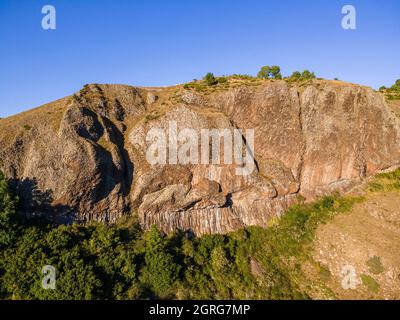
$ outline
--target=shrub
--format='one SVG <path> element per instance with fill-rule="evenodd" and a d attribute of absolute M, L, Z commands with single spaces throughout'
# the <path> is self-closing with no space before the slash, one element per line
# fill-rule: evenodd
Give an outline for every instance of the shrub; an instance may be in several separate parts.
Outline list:
<path fill-rule="evenodd" d="M 0 170 L 0 249 L 4 247 L 12 244 L 15 242 L 19 232 L 20 226 L 20 220 L 18 215 L 16 211 L 17 203 L 17 199 L 14 198 L 9 189 L 8 184 L 3 173 Z"/>
<path fill-rule="evenodd" d="M 271 66 L 273 67 L 267 66 L 263 66 L 256 76 L 259 78 L 266 79 L 270 78 L 277 79 L 282 79 L 281 71 L 279 66 Z"/>
<path fill-rule="evenodd" d="M 229 80 L 225 77 L 218 77 L 217 79 L 217 83 L 222 84 L 229 82 L 227 81 Z"/>
<path fill-rule="evenodd" d="M 183 87 L 185 89 L 194 89 L 194 90 L 202 92 L 207 90 L 208 86 L 213 86 L 219 84 L 227 84 L 228 82 L 228 78 L 224 76 L 220 77 L 215 77 L 212 73 L 208 73 L 203 77 L 203 81 L 200 81 L 194 80 L 191 82 L 184 84 Z"/>
<path fill-rule="evenodd" d="M 314 72 L 310 72 L 309 70 L 304 70 L 301 75 L 301 78 L 305 80 L 315 79 L 316 77 Z"/>
<path fill-rule="evenodd" d="M 272 66 L 270 72 L 270 77 L 274 79 L 282 79 L 281 71 L 279 66 Z"/>
<path fill-rule="evenodd" d="M 158 119 L 160 116 L 160 115 L 156 113 L 157 114 L 150 113 L 152 114 L 148 114 L 145 116 L 145 120 L 144 120 L 146 124 L 151 121 L 154 120 Z"/>
<path fill-rule="evenodd" d="M 331 277 L 332 275 L 328 267 L 329 266 L 324 265 L 319 263 L 318 265 L 317 263 L 317 267 L 319 274 L 319 275 L 323 280 L 328 281 Z"/>
<path fill-rule="evenodd" d="M 385 95 L 388 100 L 399 100 L 400 98 L 400 79 L 399 79 L 389 88 L 382 86 L 379 90 L 379 91 L 383 91 Z"/>
<path fill-rule="evenodd" d="M 383 272 L 384 270 L 384 268 L 381 262 L 380 257 L 376 256 L 375 256 L 371 258 L 366 263 L 369 268 L 369 271 L 374 274 L 379 274 Z"/>
<path fill-rule="evenodd" d="M 151 288 L 157 295 L 165 295 L 171 286 L 178 278 L 180 267 L 179 265 L 175 264 L 173 256 L 168 251 L 168 243 L 161 235 L 157 228 L 153 225 L 150 230 L 146 235 L 146 243 L 144 255 L 144 267 L 142 270 L 141 280 Z"/>
<path fill-rule="evenodd" d="M 298 71 L 294 71 L 290 77 L 290 79 L 296 81 L 296 80 L 300 80 L 301 76 L 301 73 Z"/>
<path fill-rule="evenodd" d="M 302 71 L 304 72 L 294 71 L 292 74 L 289 78 L 289 81 L 304 81 L 314 79 L 316 78 L 315 73 L 307 70 Z"/>
<path fill-rule="evenodd" d="M 209 73 L 206 74 L 203 79 L 207 85 L 211 86 L 217 84 L 218 82 L 214 75 L 214 74 L 209 72 Z"/>
<path fill-rule="evenodd" d="M 362 283 L 366 286 L 367 286 L 370 291 L 374 293 L 378 293 L 380 288 L 380 287 L 377 281 L 372 277 L 368 275 L 364 274 L 362 274 L 361 277 Z"/>
<path fill-rule="evenodd" d="M 258 71 L 257 77 L 260 78 L 264 79 L 268 79 L 270 75 L 271 69 L 269 66 L 263 66 L 259 72 Z"/>

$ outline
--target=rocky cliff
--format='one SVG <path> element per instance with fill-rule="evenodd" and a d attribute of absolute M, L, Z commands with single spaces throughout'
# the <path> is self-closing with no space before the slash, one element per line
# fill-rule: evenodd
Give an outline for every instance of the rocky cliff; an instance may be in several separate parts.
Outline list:
<path fill-rule="evenodd" d="M 382 95 L 367 87 L 336 81 L 315 80 L 304 84 L 268 80 L 242 81 L 230 79 L 227 84 L 198 91 L 182 86 L 159 88 L 138 88 L 121 85 L 87 85 L 77 94 L 18 115 L 0 120 L 0 167 L 20 195 L 24 211 L 30 215 L 45 214 L 62 223 L 74 221 L 85 222 L 95 221 L 114 222 L 123 215 L 138 214 L 145 229 L 154 223 L 166 232 L 179 229 L 190 230 L 196 234 L 224 233 L 249 225 L 266 226 L 271 217 L 280 215 L 302 195 L 309 200 L 332 192 L 349 190 L 367 177 L 400 165 L 400 120 L 395 106 L 389 106 Z M 238 163 L 223 161 L 215 163 L 202 154 L 198 156 L 210 160 L 199 164 L 176 162 L 153 164 L 148 161 L 149 144 L 148 133 L 153 129 L 171 134 L 171 123 L 178 133 L 187 130 L 201 137 L 203 129 L 231 132 L 241 129 L 240 152 L 251 154 L 255 168 L 247 175 L 237 175 Z M 168 160 L 173 148 L 167 135 L 165 142 Z M 245 133 L 250 128 L 254 133 L 254 146 L 246 137 Z M 222 160 L 227 150 L 224 140 L 220 146 Z M 177 139 L 177 147 L 185 145 L 185 141 Z"/>

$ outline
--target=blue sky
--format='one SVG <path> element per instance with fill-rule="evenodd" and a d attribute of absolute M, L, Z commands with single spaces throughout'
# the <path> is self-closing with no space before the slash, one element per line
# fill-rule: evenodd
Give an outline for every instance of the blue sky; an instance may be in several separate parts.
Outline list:
<path fill-rule="evenodd" d="M 262 65 L 280 65 L 284 74 L 288 74 L 295 70 L 309 69 L 324 78 L 337 78 L 374 87 L 391 84 L 400 77 L 400 1 L 395 0 L 232 0 L 47 0 L 0 0 L 0 118 L 12 115 L 71 94 L 87 83 L 117 83 L 144 86 L 157 86 L 183 83 L 202 76 L 210 71 L 218 75 L 238 73 L 256 74 Z M 41 8 L 47 4 L 54 5 L 57 11 L 57 30 L 44 31 L 41 27 Z M 344 30 L 341 26 L 341 7 L 347 4 L 354 5 L 357 10 L 357 30 Z"/>

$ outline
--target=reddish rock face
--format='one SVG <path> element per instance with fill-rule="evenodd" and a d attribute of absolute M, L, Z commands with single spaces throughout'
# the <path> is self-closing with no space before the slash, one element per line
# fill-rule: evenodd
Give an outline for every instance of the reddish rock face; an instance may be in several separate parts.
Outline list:
<path fill-rule="evenodd" d="M 257 86 L 243 85 L 206 94 L 186 90 L 181 86 L 166 88 L 140 88 L 112 85 L 88 85 L 75 95 L 16 116 L 0 120 L 0 166 L 21 196 L 24 210 L 30 214 L 46 214 L 61 222 L 77 221 L 82 222 L 99 221 L 114 222 L 123 215 L 138 214 L 145 229 L 155 223 L 162 231 L 190 230 L 196 234 L 224 233 L 249 225 L 267 226 L 270 217 L 283 214 L 288 207 L 296 202 L 299 194 L 310 200 L 329 193 L 348 190 L 367 177 L 380 171 L 400 165 L 400 122 L 395 109 L 388 106 L 381 95 L 366 87 L 335 81 L 315 81 L 303 86 L 282 81 L 265 81 Z M 201 140 L 202 129 L 232 131 L 241 129 L 240 149 L 244 152 L 253 149 L 255 165 L 250 175 L 238 175 L 236 161 L 215 163 L 174 163 L 150 164 L 147 157 L 149 147 L 148 134 L 153 129 L 169 132 L 172 122 L 178 132 L 188 129 Z M 254 129 L 254 149 L 245 135 L 246 129 Z M 225 160 L 225 142 L 220 145 L 220 159 Z M 165 151 L 168 157 L 173 149 L 167 139 Z M 178 141 L 177 146 L 179 151 L 186 141 Z M 198 147 L 199 159 L 204 155 Z"/>

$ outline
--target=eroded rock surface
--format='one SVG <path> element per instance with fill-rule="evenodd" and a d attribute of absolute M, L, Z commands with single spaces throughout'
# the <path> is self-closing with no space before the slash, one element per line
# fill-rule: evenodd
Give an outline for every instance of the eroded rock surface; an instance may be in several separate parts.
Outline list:
<path fill-rule="evenodd" d="M 47 214 L 62 222 L 78 221 L 83 222 L 97 221 L 114 222 L 123 215 L 138 214 L 142 225 L 147 229 L 152 223 L 168 233 L 177 229 L 190 230 L 197 234 L 228 232 L 249 225 L 267 226 L 271 217 L 283 214 L 288 207 L 296 202 L 300 194 L 310 200 L 321 195 L 350 189 L 369 176 L 400 164 L 400 121 L 394 109 L 389 107 L 381 95 L 366 87 L 335 81 L 314 81 L 304 86 L 278 81 L 265 81 L 259 86 L 244 85 L 207 94 L 186 90 L 181 86 L 165 88 L 140 88 L 118 85 L 87 85 L 77 94 L 16 116 L 0 120 L 0 167 L 20 194 L 25 211 L 31 214 Z M 203 129 L 227 129 L 230 133 L 239 128 L 243 131 L 242 149 L 249 148 L 249 143 L 245 138 L 246 129 L 254 129 L 254 149 L 255 169 L 250 175 L 237 175 L 237 163 L 201 164 L 163 164 L 151 165 L 145 157 L 150 143 L 145 139 L 151 129 L 160 129 L 167 133 L 172 122 L 178 130 L 191 129 L 200 136 Z"/>

